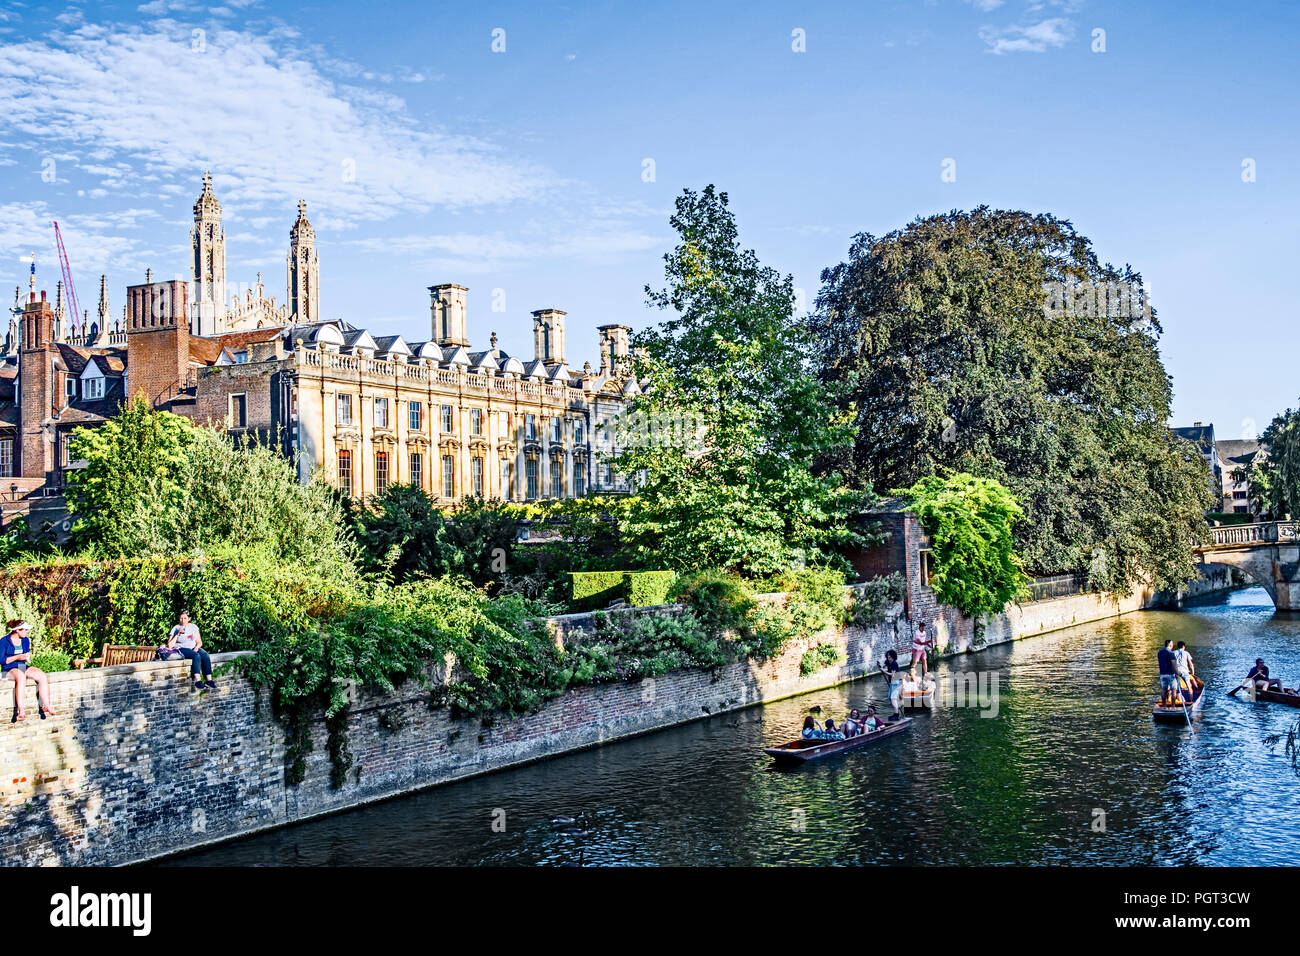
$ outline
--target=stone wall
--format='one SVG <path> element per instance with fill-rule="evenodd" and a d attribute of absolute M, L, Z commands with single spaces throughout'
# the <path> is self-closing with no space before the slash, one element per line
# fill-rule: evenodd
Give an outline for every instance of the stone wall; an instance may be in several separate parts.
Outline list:
<path fill-rule="evenodd" d="M 576 688 L 529 716 L 497 719 L 451 718 L 446 707 L 431 708 L 429 691 L 411 683 L 389 695 L 360 689 L 354 696 L 347 734 L 355 767 L 340 790 L 331 789 L 324 721 L 316 721 L 304 782 L 291 788 L 284 783 L 285 735 L 253 688 L 238 674 L 218 678 L 218 690 L 197 695 L 189 688 L 187 663 L 157 662 L 51 675 L 56 717 L 41 721 L 36 716 L 34 685 L 28 685 L 29 717 L 22 723 L 0 722 L 0 818 L 8 835 L 0 858 L 7 864 L 116 864 L 140 861 L 478 774 L 845 682 L 872 673 L 887 647 L 895 647 L 905 663 L 912 633 L 901 602 L 890 609 L 884 622 L 868 629 L 850 628 L 794 642 L 778 657 L 761 664 L 746 661 L 711 671 L 679 672 L 643 681 Z M 1151 596 L 1142 594 L 1116 601 L 1086 595 L 1028 604 L 992 619 L 983 632 L 990 644 L 1111 617 L 1143 606 Z M 941 649 L 957 653 L 973 649 L 970 623 L 943 611 L 933 621 Z M 803 652 L 824 641 L 835 644 L 841 660 L 809 676 L 799 674 Z M 561 642 L 592 622 L 581 614 L 551 620 L 551 628 Z M 446 679 L 440 667 L 430 680 Z M 218 655 L 218 664 L 239 655 Z M 672 606 L 651 613 L 674 613 Z"/>
<path fill-rule="evenodd" d="M 780 656 L 762 664 L 738 663 L 712 671 L 687 671 L 639 681 L 578 688 L 524 718 L 451 718 L 446 707 L 431 708 L 428 691 L 412 682 L 392 695 L 362 690 L 355 695 L 347 733 L 355 768 L 340 790 L 331 789 L 324 721 L 316 721 L 304 782 L 291 788 L 284 783 L 285 737 L 263 694 L 260 720 L 254 688 L 239 675 L 218 677 L 218 690 L 197 695 L 189 686 L 187 663 L 158 662 L 51 674 L 52 703 L 60 716 L 38 720 L 34 685 L 28 685 L 28 718 L 23 723 L 0 723 L 0 818 L 6 829 L 2 861 L 9 865 L 116 864 L 139 861 L 454 780 L 850 680 L 869 672 L 888 646 L 903 647 L 911 639 L 897 604 L 882 624 L 869 629 L 850 628 L 794 642 Z M 820 642 L 834 642 L 843 660 L 814 674 L 800 676 L 802 653 Z M 218 655 L 218 664 L 238 655 Z"/>

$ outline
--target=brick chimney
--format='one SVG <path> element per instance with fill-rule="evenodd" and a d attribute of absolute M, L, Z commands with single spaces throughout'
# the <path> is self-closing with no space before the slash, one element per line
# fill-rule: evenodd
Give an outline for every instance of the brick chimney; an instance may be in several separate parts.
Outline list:
<path fill-rule="evenodd" d="M 19 358 L 20 444 L 20 474 L 26 478 L 51 478 L 54 470 L 54 445 L 44 426 L 50 421 L 53 413 L 54 383 L 54 333 L 55 315 L 52 303 L 47 300 L 46 292 L 42 291 L 38 300 L 35 292 L 30 293 L 30 299 L 23 309 L 21 321 L 21 349 Z"/>
<path fill-rule="evenodd" d="M 127 290 L 127 385 L 130 399 L 142 392 L 154 407 L 164 405 L 176 396 L 185 383 L 189 362 L 189 328 L 187 282 L 178 280 L 129 286 Z"/>

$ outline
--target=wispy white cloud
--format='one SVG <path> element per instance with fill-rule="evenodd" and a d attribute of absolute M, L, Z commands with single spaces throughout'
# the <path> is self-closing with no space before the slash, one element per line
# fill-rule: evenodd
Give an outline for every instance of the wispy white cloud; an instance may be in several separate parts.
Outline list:
<path fill-rule="evenodd" d="M 211 167 L 224 197 L 252 207 L 270 203 L 280 208 L 302 196 L 337 219 L 384 219 L 395 213 L 508 203 L 538 198 L 560 183 L 557 175 L 531 160 L 511 157 L 494 144 L 418 121 L 399 96 L 333 82 L 309 58 L 290 48 L 285 38 L 214 28 L 196 42 L 190 28 L 164 20 L 154 28 L 85 25 L 44 38 L 0 43 L 0 100 L 8 106 L 0 118 L 0 132 L 21 136 L 28 144 L 93 149 L 99 161 L 114 159 L 106 185 L 128 189 L 151 179 L 195 181 L 204 167 Z"/>
<path fill-rule="evenodd" d="M 1006 0 L 966 0 L 964 1 L 983 12 L 990 12 L 1003 5 Z"/>
<path fill-rule="evenodd" d="M 989 46 L 989 52 L 1000 55 L 1009 53 L 1024 52 L 1042 53 L 1051 48 L 1062 48 L 1074 35 L 1073 22 L 1067 18 L 1053 17 L 1028 25 L 1012 25 L 1004 27 L 984 27 L 979 32 L 979 36 Z"/>

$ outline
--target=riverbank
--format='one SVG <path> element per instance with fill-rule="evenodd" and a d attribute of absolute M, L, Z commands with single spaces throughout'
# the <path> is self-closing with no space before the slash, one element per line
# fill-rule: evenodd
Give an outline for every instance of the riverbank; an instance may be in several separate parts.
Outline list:
<path fill-rule="evenodd" d="M 1296 710 L 1223 696 L 1260 654 L 1283 675 L 1300 674 L 1300 618 L 1275 614 L 1268 594 L 1256 587 L 1197 602 L 1185 611 L 1145 610 L 948 658 L 937 669 L 955 682 L 998 673 L 998 715 L 976 707 L 945 707 L 917 718 L 909 731 L 882 744 L 790 771 L 775 770 L 761 749 L 792 738 L 812 708 L 837 716 L 884 694 L 880 678 L 871 678 L 483 776 L 171 858 L 175 866 L 289 867 L 394 865 L 427 867 L 690 866 L 1002 866 L 1083 867 L 1289 865 L 1300 780 L 1280 746 L 1269 748 L 1266 737 L 1287 731 Z M 1149 706 L 1159 692 L 1154 655 L 1165 639 L 1186 640 L 1214 693 L 1188 728 L 1153 724 Z"/>
<path fill-rule="evenodd" d="M 890 646 L 905 658 L 911 634 L 898 603 L 877 626 L 830 631 L 792 642 L 780 655 L 764 662 L 744 661 L 710 671 L 682 671 L 644 680 L 576 688 L 526 717 L 461 719 L 430 703 L 430 692 L 412 683 L 390 695 L 356 688 L 345 734 L 354 767 L 341 788 L 333 789 L 324 720 L 314 721 L 304 781 L 295 787 L 284 784 L 285 734 L 249 682 L 236 674 L 220 679 L 218 690 L 197 695 L 188 688 L 186 663 L 159 662 L 63 673 L 50 677 L 58 718 L 0 724 L 0 782 L 7 833 L 4 863 L 32 865 L 110 865 L 143 861 L 446 783 L 834 685 L 867 676 Z M 960 653 L 1126 613 L 1151 603 L 1153 595 L 1140 594 L 1117 600 L 1085 595 L 1026 604 L 995 617 L 977 637 L 973 625 L 945 609 L 935 618 L 939 650 Z M 822 644 L 834 649 L 835 662 L 805 675 L 803 655 Z M 550 623 L 561 636 L 582 623 L 571 616 Z M 428 674 L 435 686 L 449 677 L 441 666 Z"/>

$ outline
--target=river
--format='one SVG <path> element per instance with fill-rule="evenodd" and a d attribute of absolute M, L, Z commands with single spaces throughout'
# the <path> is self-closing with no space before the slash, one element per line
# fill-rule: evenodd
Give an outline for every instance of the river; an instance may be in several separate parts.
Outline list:
<path fill-rule="evenodd" d="M 811 707 L 839 718 L 849 706 L 884 696 L 877 677 L 419 793 L 169 859 L 181 865 L 410 865 L 1125 864 L 1178 865 L 1295 864 L 1300 779 L 1280 743 L 1271 749 L 1264 738 L 1285 732 L 1300 711 L 1226 697 L 1258 655 L 1291 687 L 1300 679 L 1300 617 L 1276 614 L 1264 590 L 1253 588 L 1207 600 L 1180 612 L 1143 612 L 1028 639 L 940 663 L 939 670 L 997 673 L 997 714 L 977 708 L 944 709 L 918 717 L 907 732 L 872 747 L 791 770 L 776 770 L 760 749 L 794 737 Z M 1191 727 L 1154 726 L 1149 711 L 1158 691 L 1155 652 L 1165 637 L 1187 641 L 1210 694 Z"/>

